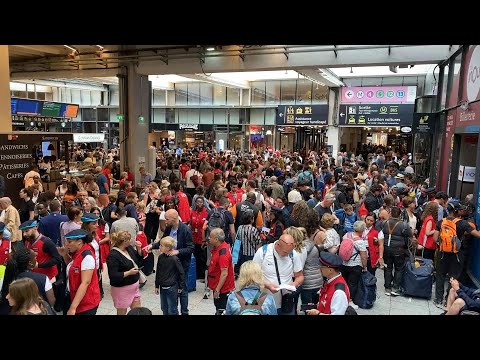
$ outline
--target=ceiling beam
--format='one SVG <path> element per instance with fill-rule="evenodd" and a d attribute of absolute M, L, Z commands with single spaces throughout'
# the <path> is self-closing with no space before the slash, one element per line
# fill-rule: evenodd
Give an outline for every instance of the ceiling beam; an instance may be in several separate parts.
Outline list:
<path fill-rule="evenodd" d="M 250 85 L 248 81 L 234 81 L 217 78 L 213 76 L 206 75 L 202 74 L 179 74 L 179 77 L 180 76 L 209 83 L 228 87 L 235 88 L 250 89 Z"/>

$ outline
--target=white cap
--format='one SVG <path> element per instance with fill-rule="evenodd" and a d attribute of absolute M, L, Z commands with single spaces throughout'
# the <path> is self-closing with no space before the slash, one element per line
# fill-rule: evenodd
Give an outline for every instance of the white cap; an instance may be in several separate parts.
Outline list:
<path fill-rule="evenodd" d="M 288 202 L 291 203 L 296 203 L 299 201 L 303 200 L 302 195 L 296 190 L 291 190 L 288 194 Z"/>

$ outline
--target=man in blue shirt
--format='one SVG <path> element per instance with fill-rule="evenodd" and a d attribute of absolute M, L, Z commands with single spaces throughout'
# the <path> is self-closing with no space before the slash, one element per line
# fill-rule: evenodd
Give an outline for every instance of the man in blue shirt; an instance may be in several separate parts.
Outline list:
<path fill-rule="evenodd" d="M 39 222 L 39 232 L 53 241 L 56 246 L 61 246 L 60 235 L 60 224 L 63 222 L 68 222 L 69 218 L 65 215 L 60 215 L 61 205 L 58 200 L 52 200 L 50 203 L 50 209 L 51 213 L 46 216 L 41 218 Z"/>
<path fill-rule="evenodd" d="M 97 176 L 97 184 L 99 188 L 99 192 L 100 194 L 98 200 L 99 205 L 103 208 L 104 207 L 108 206 L 109 202 L 108 196 L 109 192 L 109 181 L 106 176 L 106 175 L 102 173 L 102 168 L 97 166 L 96 170 Z"/>

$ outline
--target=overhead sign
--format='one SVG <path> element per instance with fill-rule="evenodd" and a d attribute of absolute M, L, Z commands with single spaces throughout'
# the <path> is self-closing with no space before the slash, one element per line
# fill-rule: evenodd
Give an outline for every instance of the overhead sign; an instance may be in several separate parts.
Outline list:
<path fill-rule="evenodd" d="M 342 87 L 342 99 L 341 103 L 414 103 L 416 96 L 416 86 L 379 86 L 375 87 Z"/>
<path fill-rule="evenodd" d="M 198 128 L 199 124 L 179 124 L 179 129 L 182 130 L 187 129 L 198 130 Z"/>
<path fill-rule="evenodd" d="M 99 142 L 103 142 L 105 138 L 105 134 L 103 133 L 74 133 L 73 136 L 74 142 L 80 143 Z"/>
<path fill-rule="evenodd" d="M 328 104 L 322 105 L 284 105 L 278 106 L 276 120 L 276 125 L 327 125 L 328 121 Z"/>
<path fill-rule="evenodd" d="M 414 104 L 399 104 L 395 105 L 391 104 L 350 104 L 348 105 L 340 105 L 339 126 L 393 126 L 412 127 Z"/>
<path fill-rule="evenodd" d="M 436 115 L 432 113 L 415 113 L 413 116 L 413 123 L 412 127 L 414 132 L 417 133 L 433 133 L 435 128 L 435 121 Z"/>

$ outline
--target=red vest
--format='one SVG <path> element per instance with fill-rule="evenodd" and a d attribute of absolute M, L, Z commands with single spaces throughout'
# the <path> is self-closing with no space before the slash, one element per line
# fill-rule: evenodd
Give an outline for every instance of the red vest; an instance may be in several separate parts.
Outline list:
<path fill-rule="evenodd" d="M 189 203 L 188 198 L 183 192 L 179 191 L 177 193 L 178 200 L 179 198 L 178 211 L 179 215 L 183 222 L 189 222 L 190 220 L 191 211 Z"/>
<path fill-rule="evenodd" d="M 338 284 L 344 284 L 345 292 L 347 296 L 347 301 L 350 302 L 350 294 L 348 286 L 344 280 L 343 276 L 339 276 L 330 283 L 326 282 L 325 281 L 319 296 L 318 309 L 321 313 L 327 314 L 331 314 L 331 310 L 330 306 L 335 290 L 336 292 L 335 285 Z"/>
<path fill-rule="evenodd" d="M 90 244 L 84 244 L 81 249 L 74 254 L 72 260 L 72 264 L 69 269 L 68 277 L 71 300 L 72 302 L 78 289 L 81 283 L 81 264 L 85 256 L 90 255 L 95 259 L 95 255 Z M 99 305 L 101 299 L 97 273 L 94 268 L 91 281 L 83 298 L 80 302 L 76 310 L 77 313 L 83 312 L 94 308 Z"/>
<path fill-rule="evenodd" d="M 5 239 L 1 239 L 2 242 L 0 246 L 0 265 L 6 265 L 7 261 L 9 257 L 10 245 L 10 241 L 9 241 Z"/>
<path fill-rule="evenodd" d="M 40 234 L 39 238 L 32 243 L 29 241 L 25 241 L 25 245 L 27 249 L 32 249 L 36 254 L 36 260 L 39 265 L 48 261 L 52 259 L 51 255 L 47 254 L 43 251 L 44 241 L 43 239 L 47 239 L 51 241 L 50 239 L 41 234 Z M 54 278 L 58 274 L 58 270 L 56 265 L 52 265 L 54 266 L 43 268 L 36 268 L 31 271 L 38 273 L 41 273 L 45 275 L 50 279 Z"/>

